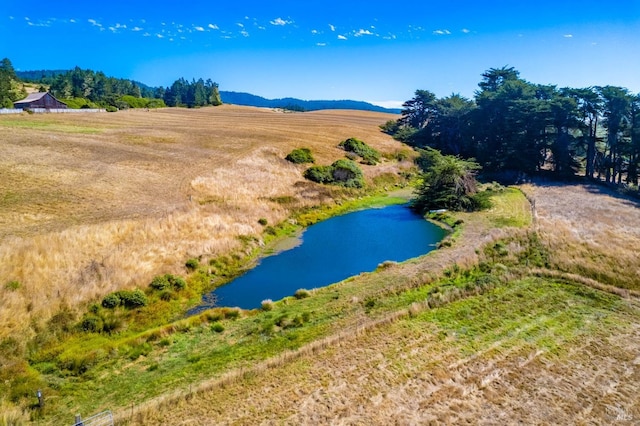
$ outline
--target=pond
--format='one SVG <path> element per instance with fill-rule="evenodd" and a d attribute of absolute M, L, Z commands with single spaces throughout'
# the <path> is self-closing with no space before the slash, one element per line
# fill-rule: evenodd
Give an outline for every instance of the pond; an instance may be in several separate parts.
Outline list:
<path fill-rule="evenodd" d="M 299 289 L 311 289 L 326 286 L 363 272 L 375 270 L 379 264 L 385 261 L 403 261 L 432 251 L 447 232 L 427 221 L 404 205 L 395 205 L 390 207 L 368 209 L 334 217 L 311 226 L 301 235 L 302 243 L 291 249 L 262 259 L 259 265 L 225 285 L 213 291 L 216 306 L 239 307 L 245 309 L 259 308 L 264 299 L 278 300 L 292 295 Z M 203 306 L 189 312 L 194 313 L 208 307 Z M 213 298 L 205 296 L 204 300 Z"/>

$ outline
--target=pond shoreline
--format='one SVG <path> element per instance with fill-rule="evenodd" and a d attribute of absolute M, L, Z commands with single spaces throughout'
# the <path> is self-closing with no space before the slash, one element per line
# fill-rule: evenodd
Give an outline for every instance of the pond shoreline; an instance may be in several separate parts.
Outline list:
<path fill-rule="evenodd" d="M 440 241 L 446 237 L 447 232 L 409 209 L 405 198 L 389 197 L 382 202 L 378 199 L 370 200 L 358 200 L 358 205 L 345 209 L 341 208 L 339 214 L 329 215 L 314 226 L 306 227 L 297 231 L 294 236 L 279 238 L 257 252 L 252 262 L 253 267 L 246 269 L 215 288 L 209 293 L 208 300 L 215 299 L 218 307 L 238 307 L 248 310 L 259 308 L 262 300 L 279 300 L 291 295 L 298 290 L 325 287 L 365 272 L 373 272 L 379 264 L 387 261 L 400 262 L 429 253 L 437 248 Z M 201 312 L 201 306 L 190 310 L 188 314 Z"/>

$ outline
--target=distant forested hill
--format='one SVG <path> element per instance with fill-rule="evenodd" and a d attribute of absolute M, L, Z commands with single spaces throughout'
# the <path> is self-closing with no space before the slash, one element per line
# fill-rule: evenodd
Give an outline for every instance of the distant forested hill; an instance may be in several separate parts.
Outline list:
<path fill-rule="evenodd" d="M 391 109 L 385 108 L 361 101 L 345 100 L 304 100 L 293 98 L 269 99 L 247 93 L 228 91 L 220 91 L 221 98 L 223 103 L 240 105 L 261 107 L 280 108 L 302 111 L 309 111 L 327 109 L 345 109 L 362 110 L 392 113 L 400 113 L 401 109 Z"/>
<path fill-rule="evenodd" d="M 328 109 L 346 109 L 382 112 L 399 114 L 402 110 L 384 108 L 364 101 L 344 100 L 304 100 L 293 98 L 269 99 L 243 92 L 218 91 L 218 84 L 210 80 L 205 81 L 202 79 L 190 81 L 180 78 L 168 87 L 152 87 L 138 81 L 109 77 L 103 73 L 76 67 L 71 70 L 45 70 L 17 71 L 16 76 L 21 81 L 45 85 L 53 95 L 65 101 L 72 107 L 81 107 L 74 104 L 82 103 L 92 107 L 99 106 L 103 107 L 110 106 L 120 109 L 131 107 L 151 107 L 151 103 L 132 102 L 132 98 L 161 99 L 165 104 L 153 103 L 153 107 L 164 106 L 182 106 L 195 107 L 220 104 L 220 99 L 224 103 L 249 106 L 289 109 L 295 111 L 310 111 Z M 84 103 L 79 99 L 87 99 Z"/>

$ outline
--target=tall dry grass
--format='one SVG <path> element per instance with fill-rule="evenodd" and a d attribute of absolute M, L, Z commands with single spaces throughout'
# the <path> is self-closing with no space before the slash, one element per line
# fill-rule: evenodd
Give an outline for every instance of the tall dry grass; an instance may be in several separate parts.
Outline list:
<path fill-rule="evenodd" d="M 284 114 L 265 109 L 225 106 L 196 110 L 168 109 L 149 112 L 133 111 L 111 114 L 35 115 L 0 117 L 0 192 L 4 195 L 0 203 L 0 338 L 14 332 L 25 332 L 32 321 L 43 322 L 63 305 L 75 308 L 117 289 L 145 286 L 157 273 L 182 273 L 185 260 L 195 256 L 213 257 L 240 249 L 239 235 L 259 236 L 263 228 L 257 221 L 262 218 L 274 225 L 289 216 L 289 207 L 277 202 L 278 197 L 291 197 L 297 206 L 329 202 L 331 194 L 301 178 L 303 169 L 282 160 L 290 150 L 303 146 L 311 148 L 318 162 L 329 163 L 345 154 L 336 145 L 348 137 L 359 137 L 384 153 L 401 147 L 377 128 L 392 115 L 350 111 L 329 111 L 300 114 Z M 9 281 L 18 281 L 19 289 L 6 286 Z M 370 177 L 377 172 L 373 167 L 364 171 Z M 396 168 L 391 162 L 384 167 Z"/>
<path fill-rule="evenodd" d="M 538 232 L 552 254 L 551 259 L 552 266 L 560 270 L 595 280 L 607 285 L 633 290 L 640 290 L 640 263 L 638 259 L 638 250 L 640 246 L 640 204 L 637 200 L 627 199 L 597 185 L 576 185 L 542 184 L 524 186 L 525 192 L 535 200 Z"/>

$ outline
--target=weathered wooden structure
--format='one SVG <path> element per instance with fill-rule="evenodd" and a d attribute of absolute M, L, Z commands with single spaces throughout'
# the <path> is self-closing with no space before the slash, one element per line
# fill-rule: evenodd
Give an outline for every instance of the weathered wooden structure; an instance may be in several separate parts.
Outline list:
<path fill-rule="evenodd" d="M 37 93 L 31 93 L 24 99 L 14 102 L 14 108 L 19 109 L 33 109 L 37 108 L 44 109 L 66 109 L 68 105 L 56 99 L 54 96 L 47 92 L 39 92 Z"/>

